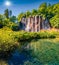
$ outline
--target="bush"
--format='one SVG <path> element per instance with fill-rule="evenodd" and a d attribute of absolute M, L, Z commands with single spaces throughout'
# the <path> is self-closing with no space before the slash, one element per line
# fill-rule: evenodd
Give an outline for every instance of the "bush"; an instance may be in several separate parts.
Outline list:
<path fill-rule="evenodd" d="M 18 43 L 16 39 L 15 39 L 13 35 L 13 31 L 9 30 L 10 29 L 6 30 L 4 27 L 4 29 L 0 29 L 0 56 L 3 55 L 8 54 L 12 52 L 16 49 Z"/>
<path fill-rule="evenodd" d="M 52 31 L 42 31 L 38 33 L 38 36 L 41 38 L 56 38 L 56 35 L 54 34 L 55 30 L 54 32 Z M 56 31 L 56 33 L 57 33 L 57 32 Z"/>
<path fill-rule="evenodd" d="M 20 41 L 23 40 L 21 41 L 26 41 L 35 39 L 39 39 L 50 38 L 55 38 L 59 37 L 59 32 L 53 31 L 54 30 L 50 31 L 46 31 L 34 32 L 28 32 L 22 31 L 18 32 L 18 35 L 16 37 L 18 36 L 18 40 Z"/>

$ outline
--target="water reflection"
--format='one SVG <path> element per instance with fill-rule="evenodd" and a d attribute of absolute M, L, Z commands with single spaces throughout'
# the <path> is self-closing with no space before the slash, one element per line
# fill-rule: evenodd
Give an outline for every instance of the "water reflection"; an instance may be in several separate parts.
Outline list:
<path fill-rule="evenodd" d="M 29 61 L 33 58 L 27 53 L 29 52 L 21 52 L 15 51 L 12 55 L 8 60 L 8 64 L 11 65 L 21 65 L 19 64 L 23 65 L 25 61 Z"/>

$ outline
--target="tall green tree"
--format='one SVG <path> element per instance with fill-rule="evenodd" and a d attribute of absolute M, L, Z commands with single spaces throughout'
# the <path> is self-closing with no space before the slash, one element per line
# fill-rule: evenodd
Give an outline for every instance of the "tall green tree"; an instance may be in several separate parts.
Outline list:
<path fill-rule="evenodd" d="M 43 3 L 39 6 L 38 10 L 38 14 L 42 15 L 45 19 L 47 15 L 47 3 Z"/>
<path fill-rule="evenodd" d="M 33 9 L 32 12 L 32 16 L 34 16 L 38 14 L 37 10 L 35 9 Z"/>
<path fill-rule="evenodd" d="M 10 19 L 10 21 L 15 23 L 17 20 L 16 16 L 11 16 Z"/>
<path fill-rule="evenodd" d="M 0 14 L 0 28 L 4 27 L 3 26 L 4 20 L 5 18 L 3 17 L 5 16 Z"/>
<path fill-rule="evenodd" d="M 54 15 L 59 14 L 59 3 L 55 4 L 53 6 L 53 14 L 56 14 Z"/>
<path fill-rule="evenodd" d="M 25 13 L 27 18 L 28 17 L 32 14 L 30 13 L 32 12 L 28 11 Z"/>
<path fill-rule="evenodd" d="M 59 15 L 56 15 L 50 19 L 51 26 L 54 28 L 59 28 Z"/>
<path fill-rule="evenodd" d="M 12 15 L 12 11 L 10 9 L 10 12 L 7 8 L 4 12 L 4 14 L 7 19 Z"/>
<path fill-rule="evenodd" d="M 9 18 L 9 10 L 7 8 L 4 12 L 4 15 L 7 17 L 5 18 Z"/>
<path fill-rule="evenodd" d="M 50 19 L 51 18 L 54 16 L 53 11 L 53 6 L 50 4 L 48 4 L 47 9 L 46 18 Z"/>
<path fill-rule="evenodd" d="M 10 9 L 9 14 L 10 18 L 12 15 L 12 11 Z"/>
<path fill-rule="evenodd" d="M 17 18 L 18 18 L 19 23 L 20 22 L 22 17 L 26 16 L 26 14 L 22 13 L 20 13 Z"/>

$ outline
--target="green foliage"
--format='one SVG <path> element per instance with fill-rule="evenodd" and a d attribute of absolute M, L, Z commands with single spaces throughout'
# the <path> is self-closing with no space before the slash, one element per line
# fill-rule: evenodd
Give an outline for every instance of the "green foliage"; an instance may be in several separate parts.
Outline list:
<path fill-rule="evenodd" d="M 26 12 L 26 17 L 29 17 L 31 14 L 31 12 L 29 11 Z"/>
<path fill-rule="evenodd" d="M 3 26 L 4 27 L 9 27 L 11 29 L 16 31 L 16 30 L 18 27 L 18 25 L 12 21 L 10 21 L 10 19 L 5 18 L 3 22 L 1 23 Z"/>
<path fill-rule="evenodd" d="M 26 15 L 24 13 L 20 13 L 17 18 L 18 18 L 19 23 L 20 22 L 22 17 Z"/>
<path fill-rule="evenodd" d="M 10 18 L 10 22 L 11 21 L 15 23 L 17 19 L 16 16 L 11 16 Z"/>
<path fill-rule="evenodd" d="M 12 11 L 10 9 L 10 12 L 7 8 L 4 12 L 4 14 L 7 19 L 12 15 Z"/>
<path fill-rule="evenodd" d="M 59 15 L 56 15 L 50 19 L 51 26 L 55 28 L 59 28 Z"/>
<path fill-rule="evenodd" d="M 38 11 L 38 13 L 44 17 L 45 18 L 46 18 L 47 10 L 47 3 L 43 3 L 39 6 Z"/>
<path fill-rule="evenodd" d="M 12 11 L 11 10 L 9 11 L 8 9 L 5 10 L 4 15 L 2 15 L 0 14 L 0 28 L 3 28 L 3 27 L 9 27 L 11 29 L 16 31 L 16 29 L 18 28 L 18 26 L 16 22 L 17 20 L 16 16 L 11 16 L 12 15 Z M 16 25 L 17 25 L 17 26 Z M 16 28 L 15 28 L 16 27 Z"/>
<path fill-rule="evenodd" d="M 14 31 L 18 31 L 19 29 L 17 24 L 13 24 L 11 27 L 12 30 Z"/>
<path fill-rule="evenodd" d="M 17 36 L 18 36 L 18 40 L 21 41 L 21 40 L 26 41 L 36 39 L 41 39 L 50 38 L 54 38 L 58 37 L 59 39 L 59 32 L 53 31 L 49 31 L 51 32 L 47 31 L 35 32 L 29 32 L 21 31 L 23 32 L 19 32 Z"/>
<path fill-rule="evenodd" d="M 47 7 L 47 11 L 46 15 L 48 19 L 52 18 L 55 14 L 53 14 L 53 7 L 50 3 Z"/>
<path fill-rule="evenodd" d="M 18 43 L 17 42 L 13 35 L 14 33 L 11 29 L 7 28 L 2 28 L 4 29 L 0 29 L 0 55 L 1 57 L 1 53 L 3 55 L 2 53 L 5 53 L 3 54 L 7 53 L 7 55 L 11 52 L 15 50 L 17 46 Z"/>
<path fill-rule="evenodd" d="M 56 14 L 54 15 L 59 14 L 59 3 L 55 4 L 53 6 L 53 14 Z"/>
<path fill-rule="evenodd" d="M 3 26 L 4 16 L 0 14 L 0 28 L 4 27 Z"/>
<path fill-rule="evenodd" d="M 48 4 L 47 6 L 47 3 L 42 3 L 38 9 L 38 13 L 44 17 L 42 18 L 48 18 L 49 21 L 50 19 L 51 26 L 55 28 L 59 28 L 59 18 L 58 20 L 59 17 L 55 16 L 59 14 L 59 3 L 52 5 Z"/>
<path fill-rule="evenodd" d="M 34 16 L 38 14 L 37 10 L 33 9 L 32 12 L 32 16 Z"/>

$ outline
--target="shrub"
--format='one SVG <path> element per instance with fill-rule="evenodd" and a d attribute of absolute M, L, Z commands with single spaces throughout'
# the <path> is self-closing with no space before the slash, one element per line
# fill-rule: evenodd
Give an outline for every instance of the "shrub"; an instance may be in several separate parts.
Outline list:
<path fill-rule="evenodd" d="M 29 32 L 21 31 L 17 33 L 19 34 L 15 37 L 19 36 L 18 37 L 19 42 L 21 40 L 26 41 L 35 39 L 39 39 L 50 38 L 54 38 L 59 37 L 59 32 L 53 31 L 48 30 L 50 31 L 46 31 L 34 32 Z"/>
<path fill-rule="evenodd" d="M 49 31 L 42 31 L 38 33 L 40 38 L 56 38 L 55 34 L 53 32 Z"/>
<path fill-rule="evenodd" d="M 16 49 L 18 43 L 14 37 L 13 35 L 13 31 L 4 29 L 0 29 L 0 56 L 3 55 L 8 54 L 12 52 Z"/>

